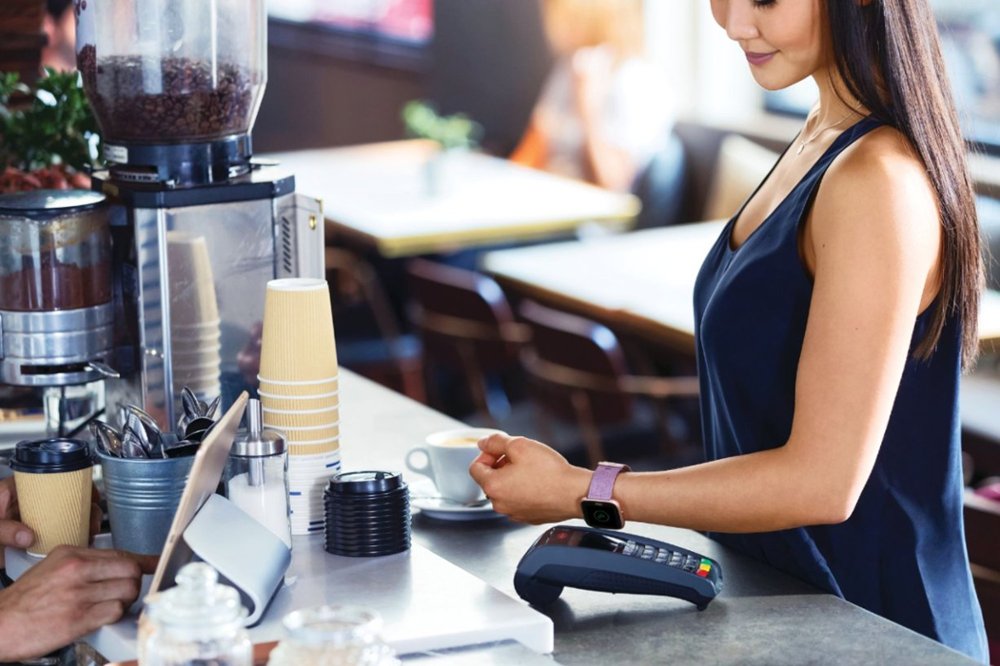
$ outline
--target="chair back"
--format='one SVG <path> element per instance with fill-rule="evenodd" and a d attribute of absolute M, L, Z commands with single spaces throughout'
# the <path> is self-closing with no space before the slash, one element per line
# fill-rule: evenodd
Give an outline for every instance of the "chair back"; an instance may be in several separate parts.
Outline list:
<path fill-rule="evenodd" d="M 614 333 L 605 326 L 580 317 L 548 308 L 527 300 L 519 310 L 520 318 L 531 330 L 531 344 L 522 356 L 525 371 L 532 378 L 537 398 L 543 408 L 563 420 L 576 421 L 583 419 L 593 426 L 620 423 L 631 418 L 633 412 L 632 397 L 621 389 L 619 379 L 628 374 L 625 355 Z"/>
<path fill-rule="evenodd" d="M 374 267 L 353 252 L 345 248 L 326 246 L 325 251 L 326 277 L 330 285 L 331 301 L 334 317 L 339 364 L 419 401 L 425 401 L 422 352 L 419 340 L 414 335 L 403 333 L 392 305 Z"/>
<path fill-rule="evenodd" d="M 423 338 L 426 352 L 437 360 L 462 369 L 466 368 L 469 354 L 473 355 L 480 372 L 501 371 L 517 365 L 520 328 L 515 321 L 512 310 L 501 288 L 492 278 L 478 273 L 417 258 L 408 264 L 407 277 L 412 302 L 411 315 Z"/>
<path fill-rule="evenodd" d="M 684 145 L 678 135 L 671 132 L 649 162 L 638 175 L 631 189 L 640 200 L 642 207 L 635 224 L 635 229 L 644 229 L 676 224 L 682 222 L 687 180 L 687 162 Z"/>
<path fill-rule="evenodd" d="M 967 488 L 964 500 L 964 513 L 965 529 L 969 560 L 972 566 L 973 578 L 983 615 L 991 652 L 992 663 L 1000 663 L 1000 548 L 998 548 L 998 535 L 1000 535 L 1000 503 L 993 499 L 977 495 Z"/>

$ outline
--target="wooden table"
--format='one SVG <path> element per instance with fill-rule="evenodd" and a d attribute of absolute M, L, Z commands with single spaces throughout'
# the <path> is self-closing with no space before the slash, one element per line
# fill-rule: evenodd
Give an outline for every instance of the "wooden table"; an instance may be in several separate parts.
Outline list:
<path fill-rule="evenodd" d="M 436 194 L 429 188 L 427 163 L 438 153 L 434 143 L 420 139 L 348 147 L 272 154 L 261 157 L 276 160 L 295 175 L 297 191 L 322 199 L 329 237 L 341 237 L 373 247 L 385 258 L 449 252 L 486 245 L 568 235 L 582 225 L 594 222 L 613 227 L 627 228 L 641 207 L 634 195 L 615 193 L 581 182 L 512 164 L 506 160 L 466 151 L 451 153 L 441 162 Z"/>
<path fill-rule="evenodd" d="M 620 235 L 487 253 L 482 260 L 483 269 L 517 292 L 553 306 L 578 313 L 620 330 L 682 352 L 694 353 L 693 286 L 703 259 L 721 232 L 725 222 L 712 221 L 634 232 Z M 987 291 L 983 296 L 980 315 L 980 342 L 985 346 L 1000 344 L 1000 291 Z"/>

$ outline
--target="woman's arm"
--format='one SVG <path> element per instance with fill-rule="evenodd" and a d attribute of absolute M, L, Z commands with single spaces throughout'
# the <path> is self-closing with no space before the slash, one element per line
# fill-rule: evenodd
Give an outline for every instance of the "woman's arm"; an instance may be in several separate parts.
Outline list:
<path fill-rule="evenodd" d="M 843 153 L 828 172 L 816 198 L 803 241 L 803 252 L 816 278 L 796 383 L 795 411 L 790 439 L 778 448 L 664 472 L 621 475 L 614 489 L 628 519 L 705 530 L 732 532 L 769 531 L 805 525 L 841 522 L 849 517 L 870 474 L 882 440 L 907 356 L 915 318 L 936 294 L 940 226 L 935 197 L 919 161 L 906 148 L 894 130 L 878 129 Z M 530 441 L 496 436 L 481 443 L 484 453 L 471 470 L 500 511 L 529 522 L 545 522 L 579 516 L 578 502 L 589 485 L 589 471 L 572 467 L 546 447 Z"/>

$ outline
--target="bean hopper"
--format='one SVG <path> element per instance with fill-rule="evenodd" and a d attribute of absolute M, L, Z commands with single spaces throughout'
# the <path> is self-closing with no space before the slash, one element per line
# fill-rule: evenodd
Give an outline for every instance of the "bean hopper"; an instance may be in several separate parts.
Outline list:
<path fill-rule="evenodd" d="M 107 365 L 113 348 L 114 317 L 111 277 L 111 247 L 107 206 L 103 194 L 82 190 L 42 190 L 0 195 L 0 384 L 43 388 L 48 428 L 55 434 L 64 434 L 64 426 L 101 408 L 102 393 L 91 385 L 115 374 Z"/>
<path fill-rule="evenodd" d="M 323 228 L 319 201 L 294 194 L 294 176 L 253 160 L 250 134 L 266 84 L 266 21 L 265 0 L 77 0 L 77 56 L 84 87 L 98 121 L 107 169 L 94 174 L 94 187 L 108 195 L 113 207 L 111 231 L 115 345 L 109 362 L 122 376 L 106 381 L 109 407 L 126 403 L 140 406 L 169 428 L 180 413 L 180 392 L 185 385 L 206 402 L 221 394 L 224 410 L 242 390 L 256 386 L 253 349 L 262 317 L 266 282 L 277 277 L 323 277 Z"/>

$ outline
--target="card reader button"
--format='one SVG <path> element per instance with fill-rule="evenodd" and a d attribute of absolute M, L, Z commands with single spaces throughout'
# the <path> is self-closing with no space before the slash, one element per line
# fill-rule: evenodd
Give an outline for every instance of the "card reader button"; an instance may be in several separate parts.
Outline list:
<path fill-rule="evenodd" d="M 660 548 L 657 553 L 655 560 L 658 563 L 664 563 L 669 559 L 670 551 Z"/>
<path fill-rule="evenodd" d="M 637 546 L 636 542 L 630 540 L 625 543 L 622 553 L 629 556 L 636 554 Z"/>
<path fill-rule="evenodd" d="M 656 550 L 653 546 L 646 545 L 643 549 L 641 556 L 642 559 L 653 559 L 655 554 Z"/>

